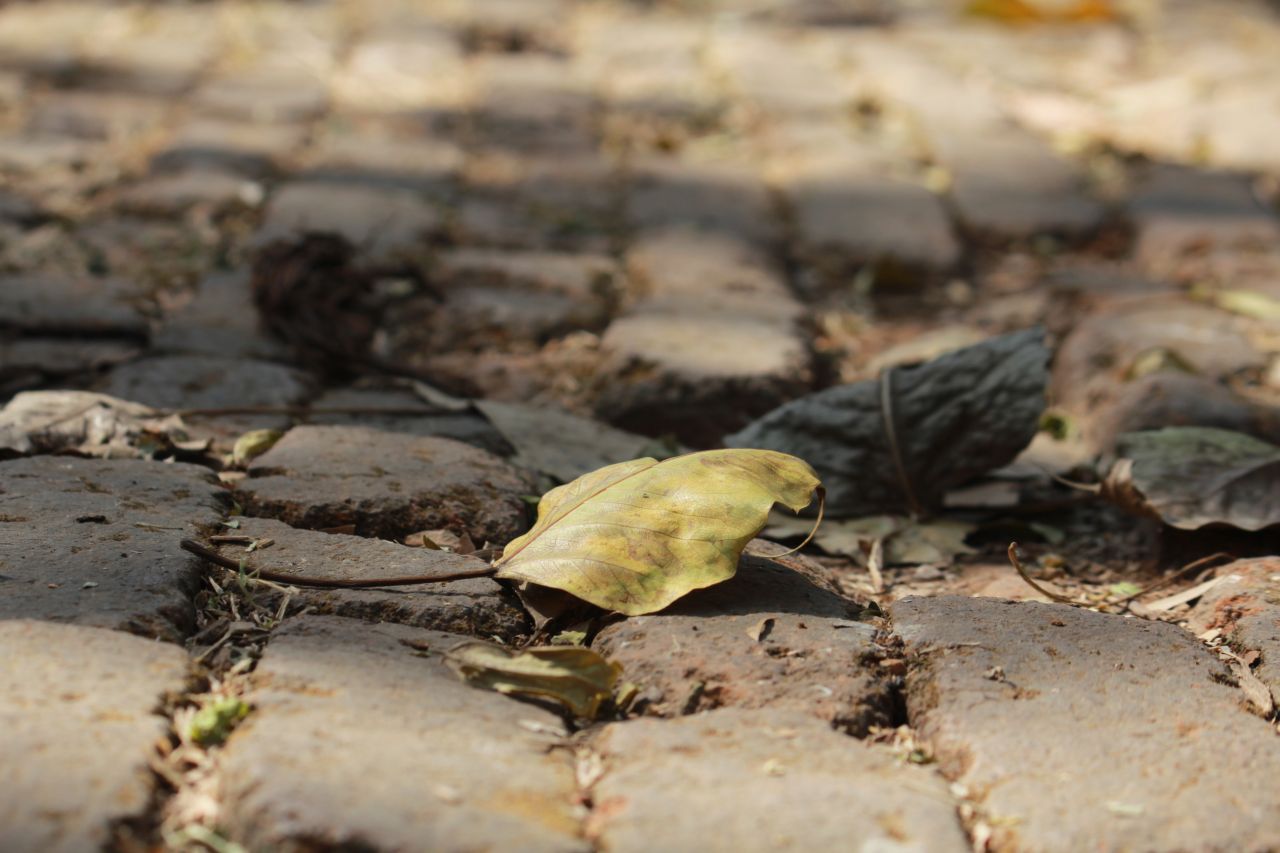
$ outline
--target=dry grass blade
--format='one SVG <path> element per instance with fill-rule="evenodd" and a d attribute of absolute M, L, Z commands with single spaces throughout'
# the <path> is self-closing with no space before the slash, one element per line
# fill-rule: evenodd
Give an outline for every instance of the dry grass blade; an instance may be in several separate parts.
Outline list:
<path fill-rule="evenodd" d="M 1273 715 L 1276 709 L 1275 700 L 1269 687 L 1256 676 L 1242 659 L 1232 651 L 1222 646 L 1215 648 L 1219 655 L 1227 661 L 1247 698 L 1257 709 L 1261 716 L 1269 718 Z"/>
<path fill-rule="evenodd" d="M 1127 605 L 1140 598 L 1164 588 L 1180 578 L 1193 573 L 1216 562 L 1225 561 L 1230 562 L 1237 558 L 1228 552 L 1218 552 L 1198 559 L 1186 565 L 1158 581 L 1132 594 L 1108 603 L 1112 604 Z"/>
<path fill-rule="evenodd" d="M 1025 582 L 1040 594 L 1054 601 L 1080 607 L 1078 602 L 1071 598 L 1054 592 L 1042 586 L 1030 577 L 1023 566 L 1017 554 L 1018 542 L 1011 542 L 1008 549 L 1008 556 L 1011 563 L 1021 578 Z"/>

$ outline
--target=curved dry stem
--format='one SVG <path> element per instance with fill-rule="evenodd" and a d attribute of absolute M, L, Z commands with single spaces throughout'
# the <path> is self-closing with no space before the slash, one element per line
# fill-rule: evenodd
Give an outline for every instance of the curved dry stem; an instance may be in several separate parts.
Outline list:
<path fill-rule="evenodd" d="M 784 557 L 797 552 L 807 545 L 815 536 L 822 522 L 824 514 L 826 492 L 825 487 L 819 485 L 815 490 L 817 494 L 819 503 L 819 510 L 815 519 L 815 523 L 806 537 L 802 542 L 790 549 L 780 554 L 775 557 Z"/>
<path fill-rule="evenodd" d="M 265 580 L 305 587 L 353 589 L 411 585 L 442 582 L 481 577 L 492 576 L 496 570 L 491 566 L 447 574 L 358 579 L 343 579 L 321 578 L 270 571 L 249 566 L 243 561 L 232 560 L 192 540 L 184 539 L 180 544 L 181 548 L 215 565 L 237 572 L 244 572 Z"/>
<path fill-rule="evenodd" d="M 1011 542 L 1008 549 L 1008 556 L 1013 566 L 1023 581 L 1039 593 L 1057 602 L 1069 604 L 1073 606 L 1079 606 L 1078 602 L 1073 599 L 1054 592 L 1042 586 L 1030 577 L 1023 566 L 1017 554 L 1018 542 Z"/>
<path fill-rule="evenodd" d="M 905 463 L 898 438 L 896 420 L 893 407 L 893 388 L 892 384 L 893 368 L 889 367 L 882 372 L 879 379 L 880 407 L 884 432 L 895 471 L 912 515 L 918 518 L 923 515 L 923 507 L 919 501 Z"/>

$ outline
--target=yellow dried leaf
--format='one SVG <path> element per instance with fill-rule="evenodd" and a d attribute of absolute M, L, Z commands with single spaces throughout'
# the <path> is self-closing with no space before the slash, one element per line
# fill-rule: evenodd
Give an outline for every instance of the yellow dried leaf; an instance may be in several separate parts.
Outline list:
<path fill-rule="evenodd" d="M 469 641 L 449 649 L 444 660 L 466 683 L 501 693 L 549 698 L 562 704 L 579 717 L 594 718 L 602 701 L 610 697 L 621 672 L 621 666 L 609 661 L 590 649 L 573 646 L 531 647 L 518 653 L 498 645 L 481 641 Z"/>
<path fill-rule="evenodd" d="M 1013 24 L 1042 23 L 1070 23 L 1108 21 L 1117 18 L 1118 14 L 1113 0 L 970 0 L 966 7 L 969 14 Z"/>
<path fill-rule="evenodd" d="M 512 541 L 496 564 L 496 576 L 560 589 L 600 607 L 632 616 L 658 611 L 692 590 L 710 586 L 734 576 L 742 549 L 762 529 L 775 502 L 797 511 L 808 505 L 821 485 L 811 466 L 794 456 L 769 450 L 735 449 L 698 452 L 659 462 L 649 457 L 607 466 L 546 493 L 540 501 L 537 523 L 528 533 Z"/>
<path fill-rule="evenodd" d="M 260 429 L 246 432 L 237 439 L 232 452 L 232 463 L 238 465 L 243 465 L 272 448 L 284 435 L 283 431 L 274 429 Z"/>
<path fill-rule="evenodd" d="M 1216 292 L 1211 300 L 1221 308 L 1236 314 L 1264 321 L 1280 321 L 1280 300 L 1261 292 L 1239 289 L 1227 289 Z"/>

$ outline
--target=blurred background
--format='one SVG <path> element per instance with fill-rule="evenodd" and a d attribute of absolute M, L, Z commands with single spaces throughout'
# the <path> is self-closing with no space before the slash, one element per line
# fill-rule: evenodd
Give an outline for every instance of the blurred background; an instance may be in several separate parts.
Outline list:
<path fill-rule="evenodd" d="M 705 448 L 786 400 L 1015 329 L 1044 324 L 1057 351 L 1051 387 L 1057 429 L 1097 451 L 1125 430 L 1174 423 L 1211 424 L 1280 440 L 1280 226 L 1276 218 L 1280 168 L 1280 18 L 1273 4 L 1240 0 L 978 0 L 968 3 L 879 0 L 623 2 L 564 0 L 104 3 L 54 1 L 0 4 L 0 391 L 85 387 L 154 406 L 390 406 L 420 402 L 400 380 L 407 375 L 454 394 L 559 407 L 635 431 Z M 213 431 L 229 440 L 245 426 L 241 419 Z"/>

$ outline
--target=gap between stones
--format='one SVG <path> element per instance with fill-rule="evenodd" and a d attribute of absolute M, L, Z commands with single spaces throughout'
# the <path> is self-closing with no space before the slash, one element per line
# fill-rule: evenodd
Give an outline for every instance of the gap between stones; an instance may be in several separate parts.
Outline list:
<path fill-rule="evenodd" d="M 942 777 L 955 801 L 957 819 L 973 850 L 986 850 L 985 824 L 978 802 L 972 798 L 968 789 L 957 783 L 941 770 L 932 751 L 932 745 L 922 738 L 910 722 L 910 711 L 906 679 L 913 669 L 930 666 L 932 662 L 922 655 L 908 655 L 905 644 L 894 628 L 891 615 L 885 611 L 881 618 L 883 626 L 876 636 L 876 646 L 895 653 L 892 659 L 902 660 L 904 666 L 899 674 L 883 673 L 889 689 L 892 739 L 890 745 L 905 752 L 905 760 L 915 763 L 927 764 L 930 772 Z"/>

